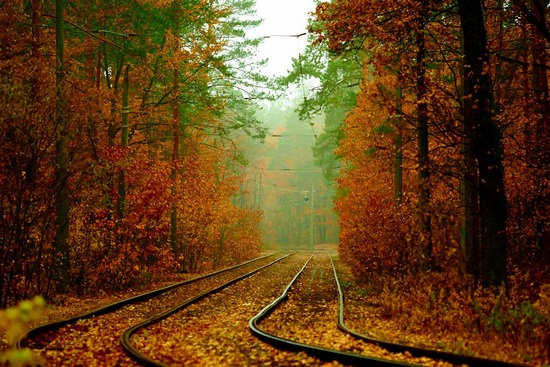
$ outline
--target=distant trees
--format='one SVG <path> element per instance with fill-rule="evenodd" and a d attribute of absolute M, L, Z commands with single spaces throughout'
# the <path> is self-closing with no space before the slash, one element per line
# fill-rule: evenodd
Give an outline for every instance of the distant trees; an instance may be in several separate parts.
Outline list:
<path fill-rule="evenodd" d="M 0 101 L 5 107 L 0 115 L 0 156 L 5 157 L 0 166 L 0 308 L 37 293 L 50 297 L 57 291 L 92 292 L 98 288 L 113 289 L 147 281 L 161 272 L 170 270 L 195 271 L 254 255 L 260 246 L 258 213 L 231 205 L 230 195 L 238 189 L 242 161 L 238 160 L 233 143 L 228 140 L 228 132 L 237 129 L 259 137 L 265 132 L 249 112 L 251 108 L 250 96 L 262 96 L 256 87 L 267 81 L 253 68 L 243 74 L 241 66 L 259 40 L 243 40 L 244 28 L 258 23 L 249 19 L 254 1 L 174 1 L 113 3 L 104 1 L 66 5 L 64 0 L 48 1 L 30 0 L 22 2 L 9 2 L 0 6 L 0 23 L 4 31 L 0 39 Z"/>

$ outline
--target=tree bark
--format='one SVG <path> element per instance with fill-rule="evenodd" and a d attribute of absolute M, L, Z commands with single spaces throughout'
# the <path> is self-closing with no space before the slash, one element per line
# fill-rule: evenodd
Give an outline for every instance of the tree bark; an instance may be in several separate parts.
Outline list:
<path fill-rule="evenodd" d="M 394 189 L 395 203 L 398 207 L 402 204 L 403 194 L 403 168 L 402 164 L 403 160 L 402 126 L 402 117 L 403 113 L 402 104 L 403 95 L 400 75 L 398 75 L 397 80 L 396 96 L 395 127 L 396 132 L 395 139 L 395 158 Z"/>
<path fill-rule="evenodd" d="M 480 228 L 479 205 L 477 186 L 477 166 L 473 150 L 472 142 L 469 134 L 465 133 L 462 144 L 463 163 L 462 164 L 463 176 L 461 180 L 461 199 L 464 212 L 462 223 L 461 243 L 462 257 L 462 270 L 471 275 L 478 281 L 481 277 L 480 270 Z M 463 132 L 467 131 L 466 123 L 463 119 Z"/>
<path fill-rule="evenodd" d="M 178 81 L 179 76 L 178 69 L 174 67 L 174 79 L 173 83 L 174 89 L 174 100 L 172 108 L 173 140 L 172 163 L 172 170 L 171 174 L 172 182 L 172 196 L 171 219 L 171 241 L 173 253 L 177 260 L 181 250 L 179 246 L 178 231 L 178 208 L 177 204 L 178 184 L 179 147 L 180 142 L 179 141 L 180 133 L 179 124 Z"/>
<path fill-rule="evenodd" d="M 417 58 L 416 82 L 417 86 L 417 108 L 418 152 L 418 162 L 419 170 L 418 174 L 419 188 L 419 199 L 418 204 L 421 224 L 422 244 L 422 254 L 428 268 L 433 267 L 432 231 L 430 200 L 431 193 L 429 180 L 430 176 L 429 170 L 428 119 L 428 104 L 426 100 L 427 91 L 425 75 L 426 71 L 425 57 L 426 53 L 424 28 L 425 30 L 425 17 L 422 10 L 420 17 L 420 26 L 416 34 Z"/>
<path fill-rule="evenodd" d="M 121 131 L 121 148 L 126 150 L 128 146 L 129 134 L 129 114 L 130 110 L 129 101 L 129 65 L 126 65 L 123 83 L 122 114 Z M 117 213 L 119 219 L 123 219 L 125 215 L 126 199 L 126 191 L 125 168 L 121 168 L 119 173 L 118 192 Z"/>
<path fill-rule="evenodd" d="M 494 118 L 493 107 L 493 99 L 491 79 L 487 66 L 489 61 L 487 50 L 486 32 L 480 0 L 458 0 L 464 46 L 464 95 L 463 100 L 464 116 L 467 132 L 472 140 L 473 150 L 478 163 L 479 198 L 481 222 L 481 257 L 480 262 L 481 278 L 483 286 L 496 286 L 506 282 L 507 239 L 506 234 L 507 209 L 504 182 L 504 171 L 502 161 L 502 133 Z"/>
<path fill-rule="evenodd" d="M 550 157 L 548 145 L 550 141 L 550 94 L 548 84 L 547 70 L 544 66 L 547 62 L 546 40 L 536 27 L 532 25 L 532 35 L 533 39 L 532 46 L 533 75 L 532 80 L 535 108 L 535 114 L 534 125 L 531 129 L 535 138 L 528 158 L 531 162 L 534 179 L 533 183 L 537 193 L 533 203 L 534 209 L 537 251 L 539 256 L 545 254 L 545 247 L 550 241 L 549 221 L 547 217 L 537 213 L 544 213 L 549 204 L 548 191 L 548 176 L 550 172 L 547 162 Z M 547 5 L 545 0 L 532 0 L 532 15 L 542 23 L 546 25 L 546 17 L 545 10 Z"/>
<path fill-rule="evenodd" d="M 462 127 L 463 139 L 461 145 L 462 160 L 461 197 L 461 202 L 463 209 L 463 216 L 461 226 L 461 271 L 473 276 L 476 282 L 481 281 L 480 266 L 480 224 L 481 222 L 479 210 L 478 183 L 477 179 L 478 175 L 478 167 L 473 148 L 472 138 L 465 117 L 462 120 Z M 463 59 L 461 74 L 462 83 L 459 98 L 464 100 L 464 61 Z M 462 51 L 464 54 L 464 43 L 462 39 Z"/>
<path fill-rule="evenodd" d="M 35 72 L 34 70 L 36 76 L 32 78 L 31 100 L 32 100 L 34 104 L 39 93 L 39 79 L 41 52 L 40 53 L 41 33 L 40 21 L 41 13 L 41 0 L 32 0 L 32 54 L 34 58 L 35 64 Z"/>
<path fill-rule="evenodd" d="M 67 126 L 67 120 L 65 110 L 64 83 L 64 41 L 63 18 L 63 0 L 56 0 L 56 54 L 57 58 L 56 79 L 56 106 L 55 121 L 57 132 L 55 163 L 55 180 L 56 184 L 55 188 L 56 204 L 56 232 L 54 243 L 57 276 L 56 277 L 58 282 L 57 287 L 59 292 L 66 292 L 69 284 L 69 249 L 68 245 L 69 229 L 69 216 L 70 206 L 68 194 L 68 156 L 66 130 Z"/>

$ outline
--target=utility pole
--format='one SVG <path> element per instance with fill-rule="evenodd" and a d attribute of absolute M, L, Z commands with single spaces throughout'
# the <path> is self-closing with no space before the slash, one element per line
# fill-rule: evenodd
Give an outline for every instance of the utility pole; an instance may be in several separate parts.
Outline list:
<path fill-rule="evenodd" d="M 262 173 L 259 174 L 258 192 L 258 200 L 257 207 L 260 211 L 261 208 L 261 204 L 262 188 Z"/>
<path fill-rule="evenodd" d="M 315 198 L 314 186 L 312 182 L 311 193 L 311 200 L 310 215 L 310 219 L 309 244 L 309 248 L 313 248 L 314 240 L 313 241 L 314 235 L 314 196 Z"/>

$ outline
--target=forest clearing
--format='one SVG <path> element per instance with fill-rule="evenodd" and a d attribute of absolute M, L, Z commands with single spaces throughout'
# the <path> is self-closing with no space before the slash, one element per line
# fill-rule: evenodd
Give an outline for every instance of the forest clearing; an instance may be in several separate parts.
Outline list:
<path fill-rule="evenodd" d="M 0 365 L 134 366 L 139 365 L 307 365 L 550 366 L 550 89 L 549 85 L 550 3 L 546 0 L 376 0 L 295 1 L 311 6 L 302 29 L 289 27 L 298 5 L 287 8 L 265 0 L 17 0 L 0 3 L 0 208 Z M 269 58 L 296 48 L 284 74 L 271 72 Z M 252 33 L 264 23 L 258 12 L 283 16 L 274 32 Z M 259 51 L 277 40 L 287 43 L 264 57 Z"/>

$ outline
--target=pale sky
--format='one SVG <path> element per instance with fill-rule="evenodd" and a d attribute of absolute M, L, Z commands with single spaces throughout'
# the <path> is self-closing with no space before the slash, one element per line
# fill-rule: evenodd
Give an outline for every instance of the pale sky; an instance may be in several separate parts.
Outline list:
<path fill-rule="evenodd" d="M 308 13 L 313 12 L 315 8 L 315 0 L 256 0 L 257 17 L 264 19 L 263 23 L 258 27 L 248 32 L 249 36 L 296 35 L 306 32 Z M 307 35 L 299 37 L 271 37 L 264 40 L 258 50 L 258 57 L 261 59 L 267 58 L 269 60 L 265 74 L 279 76 L 286 75 L 292 64 L 292 58 L 298 56 L 299 51 L 303 51 L 307 41 Z"/>

